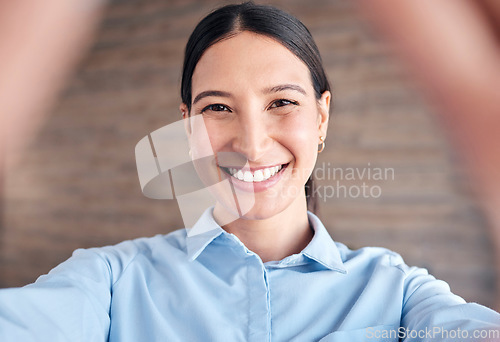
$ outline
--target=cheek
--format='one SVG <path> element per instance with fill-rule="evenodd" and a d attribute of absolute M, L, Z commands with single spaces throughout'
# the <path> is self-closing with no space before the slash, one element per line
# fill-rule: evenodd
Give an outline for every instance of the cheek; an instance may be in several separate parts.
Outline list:
<path fill-rule="evenodd" d="M 222 151 L 227 150 L 227 144 L 231 141 L 231 137 L 228 133 L 228 128 L 226 125 L 218 123 L 212 123 L 208 120 L 206 126 L 210 146 L 214 153 L 216 154 Z"/>
<path fill-rule="evenodd" d="M 315 119 L 314 113 L 300 113 L 281 125 L 281 130 L 284 134 L 284 139 L 286 139 L 286 145 L 288 148 L 294 155 L 298 162 L 314 163 L 316 159 L 317 142 L 319 141 L 317 125 Z M 309 165 L 300 165 L 303 166 L 311 166 Z"/>
<path fill-rule="evenodd" d="M 214 154 L 216 152 L 223 146 L 225 137 L 224 132 L 225 130 L 220 127 L 220 125 L 215 124 L 209 120 L 205 120 L 201 115 L 196 115 L 192 125 L 192 149 L 194 154 L 199 157 L 203 157 Z"/>

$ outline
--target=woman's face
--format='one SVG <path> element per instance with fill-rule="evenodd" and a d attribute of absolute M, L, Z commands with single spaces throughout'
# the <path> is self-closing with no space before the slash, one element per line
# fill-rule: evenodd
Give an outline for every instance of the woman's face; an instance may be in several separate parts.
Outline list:
<path fill-rule="evenodd" d="M 188 130 L 192 153 L 196 168 L 202 179 L 209 177 L 220 180 L 229 179 L 238 198 L 254 205 L 242 217 L 250 219 L 264 219 L 275 215 L 291 207 L 304 208 L 306 203 L 304 186 L 315 165 L 320 136 L 326 137 L 330 92 L 325 92 L 320 100 L 316 99 L 309 70 L 305 64 L 284 46 L 269 37 L 245 31 L 215 44 L 206 50 L 196 66 L 192 79 L 192 105 L 190 113 L 191 118 L 198 115 L 202 118 L 211 146 L 207 148 L 205 140 L 196 138 L 199 125 L 191 124 Z M 229 212 L 234 211 L 234 205 L 227 203 L 232 194 L 220 194 L 216 196 L 218 206 Z M 207 150 L 211 148 L 215 156 L 213 164 L 196 166 L 198 157 L 207 155 Z M 187 115 L 187 107 L 183 104 L 180 109 Z"/>

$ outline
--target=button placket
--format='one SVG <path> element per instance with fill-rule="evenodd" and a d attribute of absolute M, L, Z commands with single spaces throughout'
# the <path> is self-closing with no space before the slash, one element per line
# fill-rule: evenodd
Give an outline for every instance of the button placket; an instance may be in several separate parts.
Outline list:
<path fill-rule="evenodd" d="M 249 306 L 249 310 L 248 341 L 255 342 L 270 341 L 271 318 L 270 295 L 267 270 L 259 257 L 253 253 L 248 258 L 247 267 Z"/>

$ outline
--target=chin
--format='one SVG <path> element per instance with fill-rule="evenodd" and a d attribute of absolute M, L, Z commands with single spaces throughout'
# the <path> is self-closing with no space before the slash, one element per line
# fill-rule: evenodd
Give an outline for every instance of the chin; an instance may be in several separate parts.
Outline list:
<path fill-rule="evenodd" d="M 278 214 L 283 211 L 276 208 L 271 208 L 268 206 L 263 206 L 261 209 L 261 205 L 256 205 L 248 212 L 241 216 L 242 219 L 247 220 L 263 220 L 268 219 Z"/>
<path fill-rule="evenodd" d="M 232 215 L 240 219 L 247 220 L 265 220 L 273 217 L 281 213 L 291 206 L 294 201 L 286 201 L 277 198 L 273 199 L 268 198 L 264 199 L 259 199 L 258 196 L 255 199 L 255 203 L 245 212 L 240 215 L 238 213 L 224 205 L 221 205 L 226 212 L 230 211 Z"/>

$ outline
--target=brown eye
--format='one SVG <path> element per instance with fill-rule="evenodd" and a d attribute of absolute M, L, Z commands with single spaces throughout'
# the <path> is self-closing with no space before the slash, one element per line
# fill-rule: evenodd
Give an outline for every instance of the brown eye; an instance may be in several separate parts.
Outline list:
<path fill-rule="evenodd" d="M 224 105 L 220 104 L 212 104 L 207 106 L 201 111 L 204 112 L 208 110 L 216 112 L 229 111 L 230 111 L 228 107 Z"/>
<path fill-rule="evenodd" d="M 290 105 L 295 105 L 299 104 L 297 102 L 285 99 L 280 99 L 272 103 L 273 104 L 269 107 L 271 108 L 275 108 L 282 107 Z"/>

